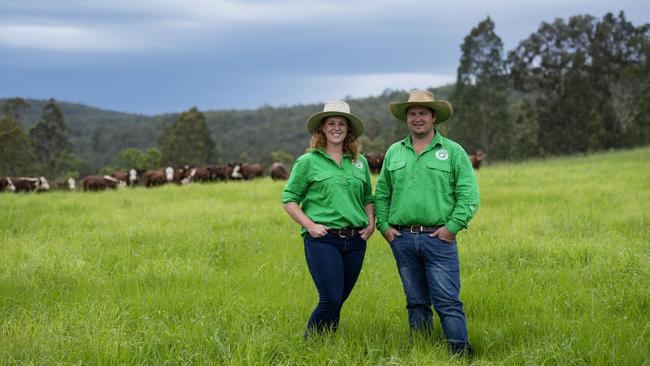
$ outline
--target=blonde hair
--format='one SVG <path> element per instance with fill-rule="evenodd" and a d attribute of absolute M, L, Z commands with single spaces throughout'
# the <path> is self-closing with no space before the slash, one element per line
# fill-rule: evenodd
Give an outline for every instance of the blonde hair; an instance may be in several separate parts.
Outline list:
<path fill-rule="evenodd" d="M 352 160 L 355 161 L 360 153 L 361 146 L 357 139 L 355 132 L 347 118 L 343 116 L 345 119 L 348 126 L 347 132 L 343 144 L 344 153 L 350 154 Z M 305 151 L 309 152 L 315 149 L 321 149 L 327 147 L 327 140 L 325 134 L 322 130 L 326 118 L 320 121 L 318 126 L 311 135 L 309 146 Z"/>

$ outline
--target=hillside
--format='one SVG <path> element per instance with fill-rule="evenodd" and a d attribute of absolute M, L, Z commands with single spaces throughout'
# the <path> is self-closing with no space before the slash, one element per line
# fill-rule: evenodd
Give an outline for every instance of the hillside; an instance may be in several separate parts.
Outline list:
<path fill-rule="evenodd" d="M 310 104 L 284 107 L 264 107 L 253 110 L 233 110 L 203 111 L 212 137 L 216 144 L 218 159 L 224 162 L 235 161 L 247 156 L 250 161 L 270 163 L 270 152 L 282 150 L 296 157 L 303 152 L 308 141 L 308 136 L 303 127 L 308 116 L 322 110 L 322 104 Z M 158 146 L 158 142 L 163 126 L 174 122 L 181 112 L 170 114 L 150 116 L 104 110 L 80 104 L 61 101 L 56 101 L 63 113 L 77 155 L 88 162 L 93 172 L 103 167 L 116 165 L 118 152 L 127 147 L 142 149 Z M 369 130 L 377 131 L 384 147 L 393 140 L 397 124 L 388 109 L 388 103 L 404 99 L 406 91 L 394 91 L 388 90 L 378 96 L 347 100 L 351 106 L 352 113 L 362 116 L 369 125 Z M 47 100 L 27 99 L 28 107 L 21 113 L 21 122 L 26 129 L 32 128 L 38 121 Z M 431 90 L 437 98 L 447 99 L 453 90 L 453 84 Z M 0 99 L 0 105 L 4 104 L 5 99 Z"/>

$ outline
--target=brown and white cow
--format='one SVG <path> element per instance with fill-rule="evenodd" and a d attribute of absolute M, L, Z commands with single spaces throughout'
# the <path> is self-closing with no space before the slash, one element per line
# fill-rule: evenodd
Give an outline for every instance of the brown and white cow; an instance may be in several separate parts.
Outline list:
<path fill-rule="evenodd" d="M 88 176 L 83 179 L 83 187 L 84 191 L 89 191 L 87 190 L 96 191 L 110 189 L 122 188 L 126 186 L 126 183 L 108 175 L 102 176 Z"/>
<path fill-rule="evenodd" d="M 163 170 L 152 170 L 148 171 L 144 174 L 146 181 L 145 185 L 148 187 L 163 185 L 174 180 L 174 170 L 172 167 L 168 167 Z"/>
<path fill-rule="evenodd" d="M 64 181 L 58 181 L 54 183 L 54 188 L 58 189 L 59 190 L 65 190 L 74 191 L 76 188 L 76 180 L 71 177 Z"/>
<path fill-rule="evenodd" d="M 253 164 L 251 165 L 238 163 L 234 165 L 233 170 L 231 174 L 232 179 L 246 180 L 250 180 L 256 177 L 261 177 L 263 174 L 263 167 L 259 164 Z"/>
<path fill-rule="evenodd" d="M 481 150 L 479 150 L 474 154 L 469 155 L 469 157 L 471 161 L 472 167 L 476 170 L 480 169 L 481 162 L 486 158 L 487 154 Z"/>
<path fill-rule="evenodd" d="M 124 171 L 119 170 L 117 171 L 112 171 L 114 172 L 110 173 L 110 176 L 120 181 L 127 183 L 128 181 L 128 173 Z"/>
<path fill-rule="evenodd" d="M 371 153 L 365 153 L 364 155 L 366 158 L 371 173 L 374 174 L 379 174 L 381 170 L 383 164 L 384 158 L 384 154 L 380 153 L 375 153 L 369 152 Z"/>
<path fill-rule="evenodd" d="M 232 174 L 233 170 L 233 164 L 223 164 L 221 165 L 209 165 L 208 167 L 211 173 L 211 180 L 224 181 L 228 180 Z"/>
<path fill-rule="evenodd" d="M 271 167 L 270 174 L 271 178 L 274 180 L 284 180 L 288 179 L 289 174 L 288 174 L 287 170 L 283 164 L 279 162 L 274 162 Z"/>
<path fill-rule="evenodd" d="M 6 177 L 0 176 L 0 192 L 7 191 L 11 192 L 15 192 L 16 188 L 12 181 L 9 177 Z"/>
<path fill-rule="evenodd" d="M 42 176 L 38 178 L 22 177 L 9 177 L 15 187 L 15 192 L 29 192 L 46 191 L 50 189 L 49 183 L 47 181 L 45 177 Z"/>

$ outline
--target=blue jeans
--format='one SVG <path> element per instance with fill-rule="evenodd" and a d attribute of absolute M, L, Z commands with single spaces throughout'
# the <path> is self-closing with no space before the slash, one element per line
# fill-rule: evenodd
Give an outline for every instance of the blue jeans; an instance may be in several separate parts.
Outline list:
<path fill-rule="evenodd" d="M 358 236 L 350 238 L 344 238 L 329 233 L 319 238 L 313 238 L 309 234 L 305 236 L 304 241 L 305 255 L 308 267 L 319 294 L 319 302 L 308 321 L 307 330 L 320 333 L 327 330 L 336 331 L 339 322 L 341 307 L 350 294 L 360 273 L 366 249 L 366 242 Z"/>
<path fill-rule="evenodd" d="M 463 305 L 459 298 L 460 288 L 460 276 L 457 245 L 455 241 L 451 243 L 442 240 L 437 237 L 429 237 L 428 233 L 415 234 L 402 231 L 401 236 L 394 238 L 391 246 L 405 292 L 411 333 L 423 331 L 431 331 L 433 327 L 431 304 L 440 318 L 444 335 L 452 350 L 463 349 L 468 345 L 468 335 Z"/>

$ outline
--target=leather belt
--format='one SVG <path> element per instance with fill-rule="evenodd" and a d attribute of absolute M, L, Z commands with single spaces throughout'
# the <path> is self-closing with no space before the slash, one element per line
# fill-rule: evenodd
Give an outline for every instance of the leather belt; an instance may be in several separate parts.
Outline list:
<path fill-rule="evenodd" d="M 434 226 L 412 225 L 394 225 L 396 226 L 392 226 L 397 230 L 402 232 L 419 233 L 432 233 L 436 231 L 442 227 L 443 226 Z"/>
<path fill-rule="evenodd" d="M 354 237 L 359 235 L 358 231 L 362 229 L 360 228 L 341 228 L 337 229 L 331 229 L 327 230 L 328 232 L 332 234 L 337 235 L 340 237 Z"/>

